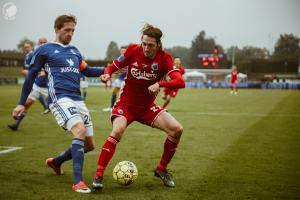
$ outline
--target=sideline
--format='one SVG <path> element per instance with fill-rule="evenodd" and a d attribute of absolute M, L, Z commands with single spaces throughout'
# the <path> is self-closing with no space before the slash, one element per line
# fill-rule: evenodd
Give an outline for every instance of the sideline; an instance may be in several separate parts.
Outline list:
<path fill-rule="evenodd" d="M 3 154 L 10 153 L 10 152 L 22 149 L 22 147 L 18 147 L 6 146 L 0 146 L 0 152 L 0 154 Z M 3 150 L 1 150 L 1 149 L 5 149 Z"/>

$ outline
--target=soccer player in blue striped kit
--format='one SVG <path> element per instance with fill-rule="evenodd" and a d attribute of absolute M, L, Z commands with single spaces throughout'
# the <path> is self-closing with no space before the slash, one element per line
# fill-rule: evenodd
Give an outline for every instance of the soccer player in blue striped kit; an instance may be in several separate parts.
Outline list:
<path fill-rule="evenodd" d="M 13 116 L 16 120 L 24 111 L 24 104 L 30 92 L 36 76 L 43 66 L 48 75 L 49 107 L 59 125 L 64 128 L 72 132 L 73 136 L 71 147 L 67 149 L 58 156 L 54 158 L 50 158 L 46 160 L 46 164 L 53 169 L 57 175 L 62 174 L 61 164 L 65 161 L 73 159 L 73 172 L 74 180 L 72 188 L 75 192 L 86 193 L 92 192 L 83 180 L 82 172 L 84 157 L 84 153 L 94 149 L 93 132 L 93 126 L 89 112 L 80 94 L 80 72 L 88 77 L 97 77 L 103 74 L 104 68 L 97 68 L 89 67 L 82 59 L 81 54 L 76 47 L 69 45 L 75 30 L 76 22 L 75 16 L 71 15 L 61 15 L 56 18 L 54 26 L 56 35 L 55 42 L 46 44 L 40 47 L 35 51 L 30 64 L 30 69 L 23 85 L 21 96 L 18 104 L 13 111 Z"/>

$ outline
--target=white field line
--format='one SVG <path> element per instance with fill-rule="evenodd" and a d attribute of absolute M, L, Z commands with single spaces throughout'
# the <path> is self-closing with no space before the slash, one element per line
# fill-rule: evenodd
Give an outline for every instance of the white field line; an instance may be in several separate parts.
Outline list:
<path fill-rule="evenodd" d="M 14 151 L 21 149 L 22 149 L 22 147 L 18 147 L 4 146 L 0 146 L 0 151 L 0 154 L 4 154 Z M 1 149 L 5 149 L 3 150 L 1 150 Z"/>
<path fill-rule="evenodd" d="M 276 114 L 272 114 L 254 113 L 245 113 L 241 112 L 237 113 L 219 112 L 192 112 L 178 111 L 174 111 L 170 110 L 170 113 L 183 113 L 189 115 L 195 115 L 212 116 L 234 116 L 241 117 L 239 116 L 250 117 L 264 117 L 268 116 L 275 117 L 300 117 L 300 114 L 279 114 L 281 113 Z M 106 113 L 100 110 L 90 109 L 89 111 L 93 113 Z"/>
<path fill-rule="evenodd" d="M 238 113 L 234 113 L 218 112 L 176 112 L 176 111 L 173 113 L 185 113 L 191 115 L 200 115 L 217 116 L 234 116 L 241 117 L 239 116 L 252 117 L 265 117 L 269 116 L 274 117 L 300 117 L 300 114 L 279 114 L 281 113 L 276 114 L 272 114 L 254 113 L 241 113 L 243 112 Z"/>

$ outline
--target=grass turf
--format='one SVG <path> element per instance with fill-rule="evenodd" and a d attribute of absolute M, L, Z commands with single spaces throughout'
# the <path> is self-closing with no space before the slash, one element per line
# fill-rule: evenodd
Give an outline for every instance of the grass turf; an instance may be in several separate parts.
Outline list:
<path fill-rule="evenodd" d="M 152 170 L 159 161 L 163 147 L 165 136 L 161 131 L 147 127 L 138 123 L 133 123 L 127 130 L 105 174 L 105 187 L 103 191 L 97 194 L 78 194 L 71 191 L 72 179 L 72 162 L 67 162 L 62 166 L 66 174 L 58 177 L 52 174 L 50 170 L 44 166 L 45 159 L 56 155 L 69 146 L 71 141 L 71 134 L 59 128 L 51 114 L 41 115 L 42 108 L 38 101 L 33 105 L 17 132 L 10 131 L 6 126 L 13 121 L 10 114 L 18 99 L 21 87 L 15 86 L 1 86 L 0 129 L 0 146 L 20 146 L 24 149 L 5 154 L 0 154 L 0 199 L 90 199 L 174 199 L 300 199 L 300 175 L 300 93 L 296 91 L 262 90 L 241 90 L 238 95 L 230 95 L 228 90 L 217 89 L 209 90 L 186 89 L 180 91 L 177 97 L 168 107 L 171 114 L 177 118 L 184 126 L 184 133 L 177 152 L 169 167 L 173 172 L 176 188 L 172 189 L 165 188 L 160 180 L 153 176 Z M 108 135 L 111 129 L 109 114 L 100 111 L 109 105 L 111 92 L 97 87 L 90 87 L 88 91 L 87 105 L 91 112 L 94 125 L 94 132 L 97 149 L 85 156 L 84 175 L 86 182 L 90 183 L 95 169 L 101 145 Z M 121 186 L 114 182 L 112 178 L 112 170 L 115 164 L 122 160 L 131 160 L 138 166 L 139 176 L 135 183 L 127 187 Z M 158 97 L 158 102 L 161 106 L 162 102 Z"/>

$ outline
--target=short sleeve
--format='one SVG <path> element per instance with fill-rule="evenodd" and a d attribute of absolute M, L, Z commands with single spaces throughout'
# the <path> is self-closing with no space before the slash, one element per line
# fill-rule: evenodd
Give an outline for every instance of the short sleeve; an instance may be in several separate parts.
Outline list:
<path fill-rule="evenodd" d="M 113 64 L 119 69 L 128 65 L 128 61 L 131 57 L 134 51 L 138 46 L 139 45 L 133 44 L 132 44 L 128 46 L 124 54 L 120 55 L 118 58 L 113 61 Z"/>
<path fill-rule="evenodd" d="M 41 46 L 33 52 L 33 53 L 30 63 L 29 68 L 36 67 L 40 68 L 44 66 L 46 62 L 47 54 L 47 47 L 48 46 L 44 45 L 42 46 Z"/>
<path fill-rule="evenodd" d="M 169 54 L 165 52 L 164 55 L 164 64 L 166 68 L 166 74 L 168 74 L 172 72 L 173 71 L 178 71 L 178 70 L 174 65 L 172 58 Z"/>

